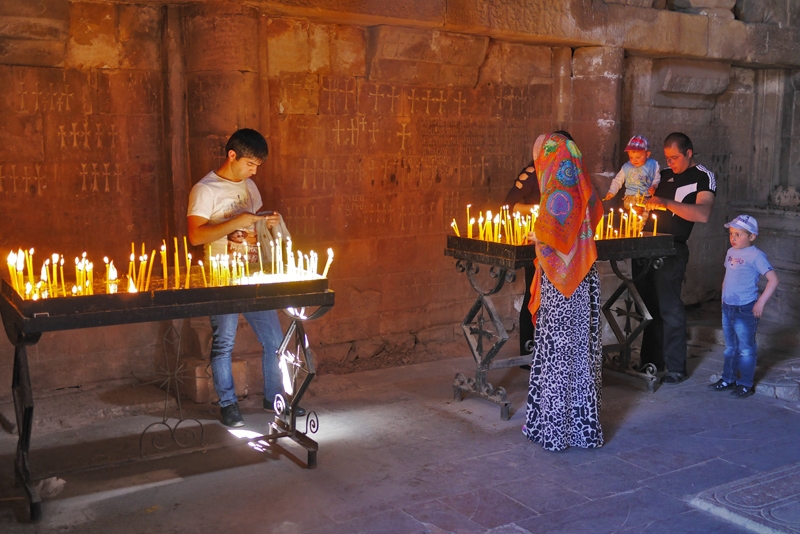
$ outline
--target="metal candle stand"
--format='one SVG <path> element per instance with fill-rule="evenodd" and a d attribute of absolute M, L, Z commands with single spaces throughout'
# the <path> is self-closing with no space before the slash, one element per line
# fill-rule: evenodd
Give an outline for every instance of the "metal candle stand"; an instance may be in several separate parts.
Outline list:
<path fill-rule="evenodd" d="M 298 431 L 296 420 L 296 412 L 303 396 L 316 374 L 313 353 L 309 347 L 308 340 L 303 327 L 303 321 L 312 320 L 322 316 L 330 310 L 329 306 L 320 308 L 306 318 L 303 310 L 288 309 L 283 311 L 293 319 L 278 350 L 283 366 L 282 371 L 285 395 L 277 395 L 274 402 L 275 420 L 269 425 L 269 433 L 263 438 L 270 441 L 286 438 L 293 440 L 307 451 L 307 468 L 312 469 L 317 467 L 318 443 L 307 436 L 316 433 L 319 427 L 319 419 L 315 412 L 309 412 L 306 416 L 305 432 Z M 287 350 L 292 341 L 296 349 L 295 354 Z"/>
<path fill-rule="evenodd" d="M 12 389 L 17 425 L 18 443 L 15 461 L 15 475 L 18 485 L 24 486 L 30 505 L 30 517 L 34 522 L 42 516 L 41 500 L 30 473 L 29 455 L 33 420 L 34 401 L 27 356 L 27 347 L 36 344 L 44 332 L 194 317 L 275 309 L 296 309 L 319 306 L 318 310 L 309 316 L 293 311 L 293 321 L 281 347 L 287 346 L 293 335 L 302 340 L 302 354 L 310 371 L 295 395 L 277 415 L 268 439 L 291 438 L 309 450 L 309 468 L 316 465 L 317 444 L 296 430 L 294 411 L 314 374 L 313 360 L 300 321 L 316 318 L 328 311 L 334 305 L 334 292 L 328 289 L 328 280 L 323 278 L 278 283 L 204 288 L 198 274 L 192 276 L 192 288 L 131 293 L 100 294 L 39 300 L 24 300 L 6 280 L 0 280 L 0 314 L 8 338 L 15 348 Z M 308 424 L 307 432 L 318 425 L 315 414 Z"/>
<path fill-rule="evenodd" d="M 530 363 L 530 354 L 495 361 L 496 356 L 509 337 L 489 296 L 499 292 L 506 282 L 513 282 L 516 278 L 515 270 L 521 267 L 534 265 L 535 249 L 532 245 L 520 246 L 490 242 L 448 235 L 444 254 L 456 258 L 456 270 L 467 275 L 469 282 L 479 295 L 462 322 L 461 326 L 476 364 L 476 374 L 474 380 L 461 373 L 456 374 L 453 386 L 455 400 L 460 402 L 465 394 L 475 394 L 499 405 L 501 409 L 501 420 L 509 420 L 510 406 L 504 387 L 494 387 L 487 379 L 489 370 L 515 367 Z M 605 368 L 644 379 L 651 391 L 655 388 L 656 369 L 651 365 L 640 368 L 630 364 L 631 346 L 652 318 L 634 285 L 634 280 L 623 275 L 616 262 L 628 259 L 647 262 L 640 276 L 652 268 L 660 268 L 664 257 L 675 254 L 672 235 L 661 234 L 647 237 L 596 241 L 599 260 L 610 261 L 613 272 L 622 282 L 602 308 L 618 342 L 603 347 Z M 496 281 L 491 288 L 483 288 L 474 276 L 480 271 L 479 264 L 489 265 L 489 275 Z M 613 307 L 627 289 L 625 308 Z M 623 329 L 618 324 L 614 314 L 626 317 Z M 631 325 L 631 319 L 639 323 L 635 330 Z M 494 341 L 487 349 L 484 340 Z M 486 328 L 488 322 L 492 325 L 493 331 Z"/>

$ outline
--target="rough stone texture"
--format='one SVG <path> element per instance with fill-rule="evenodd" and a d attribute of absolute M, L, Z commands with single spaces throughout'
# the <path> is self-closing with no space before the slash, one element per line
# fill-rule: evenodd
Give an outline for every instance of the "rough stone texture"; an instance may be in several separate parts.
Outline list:
<path fill-rule="evenodd" d="M 729 64 L 687 61 L 683 60 L 658 60 L 653 63 L 653 105 L 658 107 L 683 108 L 713 109 L 716 97 L 724 92 L 730 81 L 731 69 Z"/>
<path fill-rule="evenodd" d="M 707 8 L 732 10 L 737 1 L 738 0 L 667 0 L 667 8 L 675 10 L 679 10 L 691 8 Z"/>
<path fill-rule="evenodd" d="M 370 27 L 368 50 L 369 80 L 393 83 L 430 83 L 438 85 L 446 85 L 474 87 L 477 81 L 480 66 L 484 61 L 489 40 L 485 37 L 473 36 L 448 32 L 410 29 L 386 26 Z"/>
<path fill-rule="evenodd" d="M 487 84 L 529 85 L 539 83 L 552 83 L 552 50 L 548 47 L 518 44 L 494 41 L 490 41 L 486 56 L 486 60 L 481 68 L 478 83 Z"/>
<path fill-rule="evenodd" d="M 63 64 L 66 51 L 65 41 L 68 35 L 69 21 L 68 1 L 64 0 L 47 0 L 35 4 L 22 0 L 7 0 L 0 8 L 0 64 L 10 65 L 54 66 Z"/>
<path fill-rule="evenodd" d="M 624 50 L 602 47 L 585 47 L 576 50 L 572 61 L 573 81 L 572 123 L 570 127 L 570 131 L 584 154 L 584 160 L 588 171 L 592 174 L 615 172 L 620 140 L 622 85 Z"/>
<path fill-rule="evenodd" d="M 734 10 L 737 19 L 747 22 L 754 23 L 762 23 L 783 26 L 787 25 L 787 6 L 791 9 L 796 12 L 797 8 L 795 4 L 792 0 L 736 0 Z"/>
<path fill-rule="evenodd" d="M 692 8 L 682 9 L 681 12 L 692 14 L 701 15 L 724 20 L 735 20 L 734 13 L 728 9 L 704 8 Z"/>
<path fill-rule="evenodd" d="M 120 66 L 120 46 L 117 38 L 118 18 L 118 7 L 112 4 L 103 4 L 79 2 L 70 3 L 70 20 L 75 22 L 70 29 L 70 35 L 67 45 L 67 54 L 66 61 L 69 66 L 80 69 L 97 68 L 116 68 Z"/>

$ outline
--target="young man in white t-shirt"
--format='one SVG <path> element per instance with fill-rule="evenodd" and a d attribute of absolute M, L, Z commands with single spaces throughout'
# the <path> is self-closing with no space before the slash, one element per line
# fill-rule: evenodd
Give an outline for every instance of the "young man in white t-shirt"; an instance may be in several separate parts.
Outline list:
<path fill-rule="evenodd" d="M 195 185 L 190 193 L 187 217 L 189 241 L 194 245 L 211 245 L 207 249 L 212 256 L 243 248 L 243 241 L 248 242 L 247 250 L 253 253 L 254 263 L 258 263 L 255 224 L 263 220 L 268 230 L 282 228 L 284 238 L 289 236 L 277 211 L 264 215 L 256 215 L 262 204 L 261 196 L 251 177 L 268 155 L 267 141 L 259 132 L 251 129 L 240 129 L 229 138 L 225 149 L 226 159 L 219 169 L 210 172 Z M 237 401 L 232 373 L 231 358 L 238 322 L 238 313 L 210 316 L 212 331 L 211 363 L 214 386 L 218 395 L 223 423 L 227 426 L 238 427 L 244 425 Z M 275 395 L 282 393 L 281 378 L 276 354 L 283 337 L 276 310 L 243 313 L 262 346 L 262 370 L 264 378 L 264 410 L 271 411 Z M 296 415 L 304 415 L 305 411 L 298 407 Z"/>

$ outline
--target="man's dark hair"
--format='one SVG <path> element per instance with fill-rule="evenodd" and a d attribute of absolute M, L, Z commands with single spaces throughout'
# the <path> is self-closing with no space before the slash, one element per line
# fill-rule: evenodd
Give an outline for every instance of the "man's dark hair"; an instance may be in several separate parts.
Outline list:
<path fill-rule="evenodd" d="M 565 137 L 569 140 L 574 142 L 574 140 L 572 136 L 571 136 L 569 132 L 563 130 L 559 130 L 552 133 L 561 135 Z"/>
<path fill-rule="evenodd" d="M 681 154 L 686 155 L 689 150 L 694 151 L 692 142 L 686 134 L 679 132 L 673 132 L 667 136 L 664 142 L 664 147 L 675 146 Z"/>
<path fill-rule="evenodd" d="M 262 161 L 266 159 L 268 154 L 268 147 L 266 139 L 256 130 L 246 128 L 235 131 L 228 140 L 225 149 L 226 155 L 231 149 L 235 152 L 237 161 L 243 157 L 254 158 Z"/>

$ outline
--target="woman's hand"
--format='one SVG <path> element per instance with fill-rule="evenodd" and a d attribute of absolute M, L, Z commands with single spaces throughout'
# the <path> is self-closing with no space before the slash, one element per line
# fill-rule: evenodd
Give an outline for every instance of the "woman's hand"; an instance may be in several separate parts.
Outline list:
<path fill-rule="evenodd" d="M 536 244 L 537 240 L 535 231 L 530 231 L 532 232 L 527 233 L 524 238 L 524 244 Z"/>

